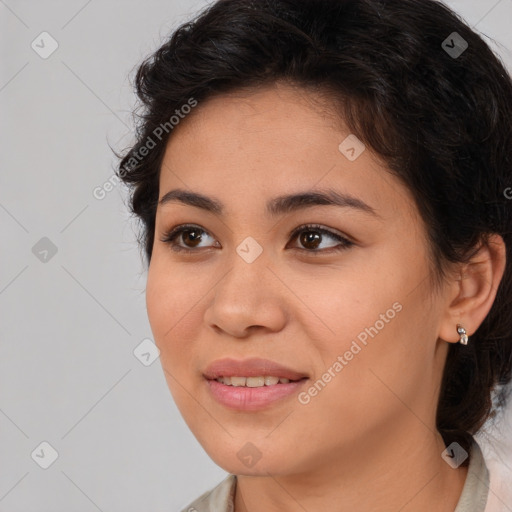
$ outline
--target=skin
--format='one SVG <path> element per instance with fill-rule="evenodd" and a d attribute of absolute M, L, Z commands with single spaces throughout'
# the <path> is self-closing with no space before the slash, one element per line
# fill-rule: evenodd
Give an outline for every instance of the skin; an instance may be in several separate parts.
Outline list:
<path fill-rule="evenodd" d="M 281 82 L 261 89 L 226 95 L 205 101 L 174 129 L 168 143 L 162 166 L 159 198 L 173 188 L 197 192 L 224 203 L 222 216 L 176 201 L 157 207 L 155 238 L 146 291 L 148 315 L 170 391 L 188 426 L 216 464 L 238 477 L 235 512 L 316 510 L 401 512 L 454 511 L 468 471 L 464 466 L 453 470 L 440 456 L 445 446 L 435 427 L 435 413 L 443 367 L 449 344 L 459 340 L 455 325 L 460 322 L 471 336 L 490 310 L 506 263 L 502 239 L 494 236 L 467 266 L 455 268 L 439 290 L 430 282 L 427 236 L 411 194 L 368 147 L 355 161 L 349 161 L 337 147 L 351 132 L 336 119 L 321 96 Z M 301 404 L 295 395 L 257 412 L 232 411 L 213 399 L 201 372 L 216 359 L 259 357 L 271 359 L 308 375 L 305 391 L 327 371 L 363 330 L 375 324 L 397 302 L 402 309 L 376 334 L 308 404 Z M 343 206 L 314 205 L 271 218 L 264 204 L 275 196 L 327 188 L 349 194 L 372 206 L 377 216 Z M 352 240 L 355 245 L 338 252 L 327 251 L 340 242 L 324 234 L 315 247 L 289 237 L 291 230 L 312 222 Z M 185 236 L 174 240 L 179 246 L 195 249 L 195 253 L 176 252 L 162 240 L 174 225 L 194 223 L 204 230 L 198 248 Z M 235 250 L 247 236 L 254 238 L 264 250 L 254 262 L 248 264 Z M 250 441 L 262 457 L 249 468 L 236 455 Z"/>

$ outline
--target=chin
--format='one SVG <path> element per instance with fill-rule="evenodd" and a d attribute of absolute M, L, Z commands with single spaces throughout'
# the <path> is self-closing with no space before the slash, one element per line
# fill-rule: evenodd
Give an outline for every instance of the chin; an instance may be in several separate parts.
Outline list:
<path fill-rule="evenodd" d="M 266 477 L 270 475 L 276 476 L 290 473 L 289 469 L 282 462 L 274 461 L 264 461 L 262 458 L 251 467 L 241 462 L 236 457 L 234 461 L 232 456 L 223 456 L 215 458 L 210 456 L 215 463 L 216 464 L 227 472 L 235 475 L 252 476 L 257 476 Z"/>
<path fill-rule="evenodd" d="M 221 448 L 217 439 L 210 442 L 202 443 L 203 448 L 216 465 L 228 472 L 236 475 L 255 476 L 281 475 L 293 472 L 293 461 L 290 461 L 289 453 L 281 443 L 271 447 L 267 438 L 266 442 L 266 446 L 262 446 L 265 440 L 245 441 L 240 442 L 233 438 L 229 438 Z M 299 460 L 294 462 L 298 467 L 302 466 Z"/>

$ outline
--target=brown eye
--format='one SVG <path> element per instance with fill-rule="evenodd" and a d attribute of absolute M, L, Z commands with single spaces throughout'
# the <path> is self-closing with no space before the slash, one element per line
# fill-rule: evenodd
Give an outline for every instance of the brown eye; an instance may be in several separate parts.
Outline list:
<path fill-rule="evenodd" d="M 313 231 L 303 231 L 299 238 L 300 242 L 305 248 L 310 249 L 316 249 L 322 240 L 322 235 L 317 232 Z"/>
<path fill-rule="evenodd" d="M 292 248 L 311 254 L 319 255 L 347 249 L 355 244 L 340 234 L 333 232 L 321 226 L 313 225 L 305 225 L 298 228 L 290 235 L 292 240 L 297 240 L 299 245 Z"/>
<path fill-rule="evenodd" d="M 214 240 L 208 232 L 198 226 L 190 225 L 182 225 L 174 228 L 167 233 L 161 240 L 162 242 L 170 245 L 172 250 L 177 252 L 181 251 L 190 252 L 198 252 L 200 249 L 212 247 L 212 245 L 219 245 L 215 241 L 209 245 L 204 244 L 200 246 L 203 242 L 210 238 Z"/>
<path fill-rule="evenodd" d="M 201 241 L 201 230 L 193 229 L 186 229 L 181 232 L 181 240 L 188 246 L 192 247 L 196 247 Z"/>

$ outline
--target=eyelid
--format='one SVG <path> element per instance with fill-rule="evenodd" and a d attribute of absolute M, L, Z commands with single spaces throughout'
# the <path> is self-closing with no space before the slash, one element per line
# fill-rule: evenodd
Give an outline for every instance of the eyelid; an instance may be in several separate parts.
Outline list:
<path fill-rule="evenodd" d="M 291 241 L 296 239 L 301 232 L 309 230 L 313 231 L 317 231 L 338 240 L 339 245 L 325 249 L 317 250 L 309 250 L 305 248 L 295 247 L 291 248 L 305 253 L 317 255 L 330 254 L 335 251 L 340 251 L 354 246 L 355 242 L 345 235 L 336 231 L 319 224 L 310 223 L 306 223 L 295 228 L 289 233 L 288 237 Z M 196 253 L 212 247 L 198 248 L 200 249 L 183 247 L 173 242 L 183 231 L 195 229 L 202 232 L 216 240 L 216 238 L 208 231 L 199 225 L 188 223 L 177 225 L 163 235 L 161 241 L 170 245 L 172 250 L 177 252 Z"/>
<path fill-rule="evenodd" d="M 187 223 L 183 224 L 180 224 L 173 227 L 170 231 L 166 231 L 163 236 L 167 239 L 170 239 L 174 237 L 174 236 L 187 229 L 196 229 L 202 231 L 207 234 L 211 236 L 209 232 L 199 225 L 195 224 Z"/>
<path fill-rule="evenodd" d="M 319 224 L 311 223 L 306 223 L 295 228 L 289 233 L 288 237 L 291 238 L 297 236 L 301 231 L 305 231 L 309 229 L 313 231 L 318 231 L 324 234 L 327 234 L 341 241 L 344 241 L 348 243 L 355 243 L 348 236 L 342 233 L 332 229 Z"/>
<path fill-rule="evenodd" d="M 195 229 L 204 233 L 216 240 L 216 238 L 208 231 L 199 225 L 197 224 L 186 223 L 174 226 L 171 230 L 164 232 L 163 236 L 160 239 L 160 241 L 166 244 L 170 245 L 171 249 L 176 252 L 195 253 L 200 252 L 196 249 L 192 248 L 182 247 L 173 241 L 184 231 L 188 229 L 192 230 Z"/>

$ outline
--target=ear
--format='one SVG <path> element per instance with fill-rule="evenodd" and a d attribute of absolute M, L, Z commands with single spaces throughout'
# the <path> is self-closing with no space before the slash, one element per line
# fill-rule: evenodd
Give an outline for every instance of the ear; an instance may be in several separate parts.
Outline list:
<path fill-rule="evenodd" d="M 447 303 L 440 327 L 439 337 L 445 341 L 457 343 L 460 338 L 456 325 L 460 323 L 470 337 L 477 330 L 491 309 L 495 299 L 497 291 L 505 270 L 506 262 L 506 247 L 502 237 L 496 234 L 491 234 L 468 263 L 461 265 L 450 283 L 447 294 Z"/>

